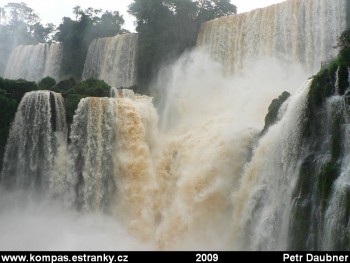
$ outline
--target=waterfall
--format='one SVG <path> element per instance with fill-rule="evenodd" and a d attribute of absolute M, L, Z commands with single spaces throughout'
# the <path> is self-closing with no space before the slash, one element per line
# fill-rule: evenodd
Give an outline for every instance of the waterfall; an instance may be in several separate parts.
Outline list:
<path fill-rule="evenodd" d="M 349 212 L 350 214 L 349 205 L 350 200 L 349 183 L 349 169 L 350 147 L 349 142 L 350 130 L 350 126 L 346 103 L 343 97 L 335 96 L 330 98 L 328 104 L 332 106 L 334 112 L 332 115 L 333 119 L 339 118 L 342 124 L 340 133 L 343 139 L 343 148 L 344 154 L 340 161 L 340 175 L 332 187 L 330 200 L 325 209 L 325 219 L 321 226 L 322 228 L 323 237 L 320 243 L 321 248 L 325 250 L 344 250 L 348 249 L 350 228 L 349 227 Z"/>
<path fill-rule="evenodd" d="M 309 80 L 303 89 L 287 100 L 280 109 L 277 124 L 270 127 L 268 131 L 259 141 L 253 152 L 251 161 L 247 164 L 242 177 L 239 190 L 233 193 L 233 217 L 231 229 L 232 238 L 230 243 L 234 249 L 255 250 L 343 250 L 348 249 L 349 239 L 349 213 L 348 204 L 349 200 L 348 181 L 349 146 L 347 142 L 349 137 L 348 97 L 348 69 L 344 67 L 339 67 L 332 70 L 328 69 L 322 76 L 329 76 L 328 83 L 323 79 L 320 85 L 319 75 L 313 80 Z M 320 102 L 315 102 L 316 95 L 315 88 L 320 90 L 330 86 L 329 95 Z"/>
<path fill-rule="evenodd" d="M 226 243 L 229 233 L 228 227 L 232 220 L 233 201 L 231 195 L 238 190 L 242 173 L 247 161 L 250 157 L 251 148 L 263 126 L 263 120 L 270 101 L 279 95 L 293 81 L 292 86 L 298 86 L 305 77 L 296 75 L 290 76 L 296 72 L 290 71 L 286 76 L 282 69 L 272 63 L 259 65 L 247 71 L 244 77 L 238 76 L 227 78 L 223 76 L 220 64 L 213 61 L 208 54 L 196 51 L 180 58 L 171 68 L 171 78 L 166 84 L 167 95 L 164 109 L 160 111 L 160 124 L 162 131 L 158 141 L 162 150 L 157 159 L 157 182 L 159 186 L 157 201 L 156 220 L 157 224 L 156 235 L 158 246 L 163 249 L 232 249 L 232 244 Z"/>
<path fill-rule="evenodd" d="M 99 38 L 92 41 L 89 47 L 83 71 L 82 79 L 87 79 L 91 77 L 97 78 L 103 80 L 110 85 L 117 88 L 124 87 L 129 87 L 136 84 L 137 74 L 136 76 L 137 68 L 137 50 L 138 34 L 128 34 L 118 35 L 114 37 Z"/>
<path fill-rule="evenodd" d="M 52 43 L 49 48 L 47 57 L 46 59 L 43 77 L 47 77 L 48 76 L 53 78 L 58 81 L 60 78 L 59 73 L 60 75 L 60 68 L 62 56 L 63 48 L 61 44 L 59 43 Z"/>
<path fill-rule="evenodd" d="M 282 116 L 280 121 L 276 125 L 272 126 L 259 142 L 258 146 L 254 150 L 252 159 L 247 166 L 242 176 L 242 180 L 239 190 L 234 194 L 233 205 L 234 207 L 232 225 L 233 245 L 235 249 L 254 250 L 282 250 L 286 249 L 288 240 L 288 228 L 291 198 L 293 191 L 293 187 L 299 175 L 298 171 L 300 155 L 301 137 L 302 135 L 301 128 L 303 124 L 303 115 L 306 108 L 307 94 L 312 81 L 310 79 L 303 88 L 286 102 L 281 109 Z"/>
<path fill-rule="evenodd" d="M 55 173 L 55 163 L 58 151 L 63 138 L 66 138 L 67 132 L 64 103 L 61 94 L 48 91 L 34 91 L 25 94 L 19 106 L 13 123 L 10 132 L 5 153 L 3 167 L 1 174 L 1 183 L 9 189 L 31 190 L 34 192 L 47 192 L 54 193 L 56 189 L 55 181 L 58 181 L 53 177 L 61 175 Z"/>
<path fill-rule="evenodd" d="M 106 98 L 87 98 L 81 100 L 79 104 L 73 120 L 70 137 L 71 141 L 71 149 L 74 166 L 74 172 L 78 182 L 78 206 L 84 210 L 93 209 L 101 209 L 108 206 L 114 194 L 116 185 L 114 175 L 113 155 L 114 151 L 116 138 L 115 127 L 116 112 L 114 100 Z"/>
<path fill-rule="evenodd" d="M 339 37 L 342 31 L 346 29 L 346 0 L 290 0 L 268 7 L 237 15 L 224 17 L 209 21 L 202 24 L 197 41 L 197 47 L 203 47 L 209 51 L 215 59 L 224 65 L 225 70 L 227 74 L 240 71 L 246 66 L 248 61 L 255 60 L 260 57 L 272 57 L 280 59 L 288 63 L 298 63 L 304 65 L 308 72 L 314 72 L 318 70 L 321 62 L 327 60 L 336 54 L 335 46 L 337 37 Z"/>
<path fill-rule="evenodd" d="M 338 70 L 337 68 L 335 79 L 336 77 L 335 84 L 335 92 L 338 96 L 340 94 L 339 85 L 339 75 L 340 67 L 338 67 Z"/>
<path fill-rule="evenodd" d="M 130 89 L 118 89 L 114 87 L 113 86 L 110 90 L 110 97 L 115 98 L 127 98 L 125 97 L 131 98 L 135 98 L 135 93 Z"/>
<path fill-rule="evenodd" d="M 198 46 L 205 46 L 211 54 L 196 50 L 185 54 L 169 68 L 169 79 L 161 84 L 165 97 L 163 104 L 156 109 L 151 97 L 135 94 L 132 89 L 121 89 L 136 84 L 136 34 L 127 34 L 109 38 L 94 39 L 89 48 L 83 78 L 97 77 L 111 84 L 110 98 L 89 97 L 81 99 L 74 115 L 69 134 L 66 122 L 65 104 L 62 95 L 48 91 L 38 91 L 26 93 L 20 104 L 9 135 L 0 181 L 4 189 L 47 193 L 55 199 L 62 199 L 69 206 L 80 212 L 79 218 L 89 218 L 90 214 L 108 215 L 111 222 L 135 237 L 159 250 L 336 250 L 349 248 L 350 182 L 348 174 L 350 170 L 349 84 L 349 66 L 333 64 L 326 65 L 319 74 L 306 81 L 308 71 L 313 71 L 321 61 L 333 55 L 333 46 L 336 38 L 345 26 L 345 0 L 290 0 L 283 3 L 248 13 L 209 21 L 202 26 L 198 38 Z M 52 46 L 51 56 L 39 45 L 20 47 L 12 56 L 18 60 L 30 51 L 53 62 L 60 52 L 60 45 Z M 54 72 L 56 63 L 37 63 L 35 71 Z M 283 96 L 269 107 L 269 102 L 286 90 L 293 94 L 281 102 Z M 267 109 L 274 110 L 270 121 L 262 133 Z M 3 203 L 4 199 L 0 197 L 0 227 Z M 244 69 L 250 58 L 254 60 L 254 65 Z M 305 68 L 296 70 L 294 63 L 302 64 Z M 259 56 L 274 58 L 260 61 Z M 122 232 L 120 239 L 124 241 L 127 234 Z M 243 73 L 232 76 L 228 73 L 237 72 Z"/>
<path fill-rule="evenodd" d="M 152 153 L 157 141 L 157 115 L 149 97 L 143 96 L 138 96 L 133 100 L 126 98 L 116 98 L 117 108 L 117 112 L 116 129 L 118 141 L 117 142 L 114 162 L 116 166 L 117 193 L 115 210 L 118 214 L 118 218 L 124 223 L 133 234 L 139 237 L 143 240 L 152 240 L 152 236 L 155 232 L 155 217 L 154 212 L 157 201 L 157 187 L 155 169 L 155 160 Z"/>
<path fill-rule="evenodd" d="M 28 45 L 24 46 L 22 45 L 17 47 L 11 52 L 6 68 L 5 72 L 4 77 L 10 79 L 17 79 L 21 78 L 30 81 L 38 81 L 45 77 L 49 76 L 58 80 L 59 76 L 60 66 L 62 54 L 62 47 L 60 43 L 55 43 L 50 45 L 48 44 Z"/>
<path fill-rule="evenodd" d="M 155 111 L 148 97 L 134 96 L 133 100 L 127 97 L 111 98 L 88 98 L 82 99 L 74 117 L 70 138 L 71 142 L 70 149 L 73 159 L 75 176 L 78 180 L 77 206 L 84 210 L 109 210 L 116 204 L 116 200 L 123 200 L 133 196 L 125 209 L 131 209 L 131 205 L 141 206 L 145 197 L 141 196 L 137 197 L 138 201 L 134 200 L 136 195 L 142 192 L 143 179 L 142 174 L 146 174 L 147 167 L 150 157 L 147 149 L 154 141 L 152 132 L 156 125 Z M 133 184 L 133 190 L 129 191 L 128 184 Z M 135 187 L 139 188 L 136 192 Z"/>

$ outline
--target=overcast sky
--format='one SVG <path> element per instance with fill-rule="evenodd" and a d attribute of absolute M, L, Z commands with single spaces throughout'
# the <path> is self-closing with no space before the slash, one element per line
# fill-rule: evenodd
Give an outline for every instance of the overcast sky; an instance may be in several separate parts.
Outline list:
<path fill-rule="evenodd" d="M 99 8 L 104 9 L 102 10 L 119 11 L 123 15 L 126 22 L 124 27 L 131 31 L 135 31 L 133 23 L 134 23 L 133 17 L 127 14 L 128 5 L 133 1 L 131 0 L 0 0 L 0 6 L 4 6 L 7 2 L 24 2 L 38 13 L 41 19 L 43 24 L 49 23 L 53 23 L 56 25 L 60 24 L 61 21 L 64 16 L 72 17 L 72 11 L 74 6 L 80 5 L 83 9 L 88 7 Z M 264 7 L 273 4 L 283 2 L 283 0 L 231 0 L 232 3 L 236 5 L 238 9 L 238 13 L 249 11 L 260 7 Z"/>

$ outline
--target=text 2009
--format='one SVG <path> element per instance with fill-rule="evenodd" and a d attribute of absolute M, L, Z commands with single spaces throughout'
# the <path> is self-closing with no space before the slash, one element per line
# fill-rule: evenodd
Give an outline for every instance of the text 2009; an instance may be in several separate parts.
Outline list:
<path fill-rule="evenodd" d="M 196 256 L 196 262 L 217 262 L 219 259 L 218 254 L 204 253 L 197 253 Z"/>

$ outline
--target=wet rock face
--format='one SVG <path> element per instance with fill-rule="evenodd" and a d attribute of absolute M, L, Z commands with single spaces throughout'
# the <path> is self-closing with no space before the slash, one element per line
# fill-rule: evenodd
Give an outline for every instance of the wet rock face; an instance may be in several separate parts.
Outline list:
<path fill-rule="evenodd" d="M 290 97 L 290 93 L 286 91 L 284 91 L 279 97 L 273 100 L 269 106 L 267 116 L 266 114 L 265 121 L 265 125 L 260 135 L 261 135 L 265 134 L 268 128 L 272 125 L 277 122 L 278 118 L 278 113 L 283 103 Z"/>

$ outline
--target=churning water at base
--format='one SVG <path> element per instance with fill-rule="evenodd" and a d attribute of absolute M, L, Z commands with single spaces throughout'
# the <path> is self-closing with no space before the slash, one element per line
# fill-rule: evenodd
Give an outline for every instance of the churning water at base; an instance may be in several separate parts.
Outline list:
<path fill-rule="evenodd" d="M 125 227 L 115 220 L 115 218 L 105 214 L 90 212 L 82 214 L 63 207 L 61 204 L 48 199 L 39 201 L 37 200 L 28 202 L 27 197 L 18 192 L 9 194 L 0 193 L 0 246 L 3 251 L 84 251 L 114 251 L 151 250 L 156 248 L 150 244 L 145 244 L 130 235 Z M 22 200 L 26 200 L 25 204 Z"/>

